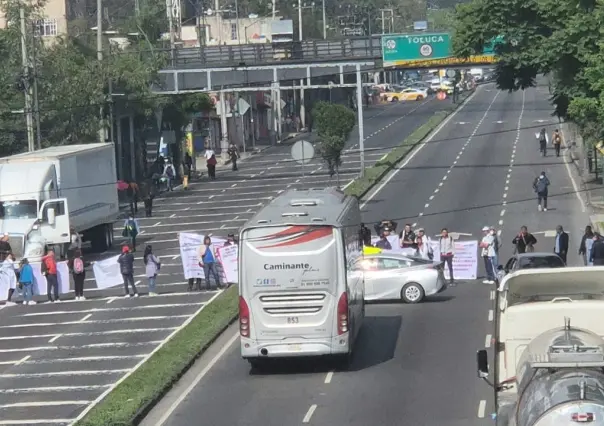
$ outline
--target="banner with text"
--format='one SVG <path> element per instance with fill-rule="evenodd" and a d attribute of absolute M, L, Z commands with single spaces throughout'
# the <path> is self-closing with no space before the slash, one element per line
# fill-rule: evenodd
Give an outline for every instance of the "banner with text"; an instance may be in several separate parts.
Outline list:
<path fill-rule="evenodd" d="M 199 253 L 199 249 L 203 243 L 204 235 L 189 233 L 179 233 L 179 242 L 181 257 L 183 265 L 183 271 L 185 279 L 198 278 L 204 278 L 204 273 L 203 269 L 200 265 Z M 226 241 L 226 239 L 216 237 L 212 237 L 212 242 L 218 250 L 221 248 Z M 229 282 L 225 271 L 219 266 L 218 270 L 221 275 L 222 282 Z M 220 257 L 218 260 L 220 266 Z"/>
<path fill-rule="evenodd" d="M 218 248 L 218 255 L 221 266 L 222 264 L 223 275 L 227 283 L 238 283 L 238 245 L 232 245 L 230 246 L 222 247 Z"/>
<path fill-rule="evenodd" d="M 124 282 L 118 262 L 119 255 L 100 261 L 96 261 L 93 265 L 93 271 L 96 282 L 99 289 L 104 289 L 123 284 Z"/>

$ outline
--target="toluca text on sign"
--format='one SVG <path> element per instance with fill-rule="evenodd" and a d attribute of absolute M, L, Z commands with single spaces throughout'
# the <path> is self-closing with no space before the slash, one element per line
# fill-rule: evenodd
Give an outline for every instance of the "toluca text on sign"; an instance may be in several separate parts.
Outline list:
<path fill-rule="evenodd" d="M 424 36 L 407 36 L 408 45 L 409 44 L 417 44 L 438 43 L 444 43 L 445 41 L 444 37 L 441 35 L 428 35 Z"/>
<path fill-rule="evenodd" d="M 438 59 L 414 60 L 407 60 L 385 61 L 383 64 L 385 68 L 398 67 L 424 67 L 441 66 L 454 65 L 477 64 L 492 64 L 497 62 L 496 56 L 491 55 L 479 55 L 475 56 L 472 56 L 468 58 L 461 58 L 453 57 Z"/>

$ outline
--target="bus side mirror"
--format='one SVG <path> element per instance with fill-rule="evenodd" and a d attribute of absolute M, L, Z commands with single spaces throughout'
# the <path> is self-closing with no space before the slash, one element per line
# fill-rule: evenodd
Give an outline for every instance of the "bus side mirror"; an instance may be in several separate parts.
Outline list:
<path fill-rule="evenodd" d="M 489 374 L 488 355 L 487 350 L 483 349 L 477 351 L 476 359 L 477 361 L 477 369 L 478 377 L 483 379 L 488 378 Z"/>
<path fill-rule="evenodd" d="M 52 226 L 54 226 L 56 219 L 55 209 L 53 208 L 48 208 L 47 211 L 48 224 Z"/>

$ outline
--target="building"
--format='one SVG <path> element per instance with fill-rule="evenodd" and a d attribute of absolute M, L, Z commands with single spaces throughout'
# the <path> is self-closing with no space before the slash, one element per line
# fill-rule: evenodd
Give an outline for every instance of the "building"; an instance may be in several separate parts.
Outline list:
<path fill-rule="evenodd" d="M 45 38 L 53 38 L 59 35 L 65 34 L 67 31 L 67 20 L 66 16 L 67 12 L 67 0 L 47 0 L 43 9 L 43 18 L 34 22 L 34 30 L 41 36 Z M 7 22 L 3 12 L 0 12 L 0 29 L 6 28 L 8 23 Z"/>
<path fill-rule="evenodd" d="M 206 16 L 198 19 L 197 25 L 183 25 L 180 30 L 180 41 L 187 47 L 194 47 L 199 46 L 200 42 L 207 46 L 247 44 L 256 43 L 271 43 L 271 36 L 272 22 L 281 20 L 280 17 L 274 19 L 270 17 L 262 18 L 239 18 L 239 20 L 232 18 L 225 18 L 218 16 Z"/>

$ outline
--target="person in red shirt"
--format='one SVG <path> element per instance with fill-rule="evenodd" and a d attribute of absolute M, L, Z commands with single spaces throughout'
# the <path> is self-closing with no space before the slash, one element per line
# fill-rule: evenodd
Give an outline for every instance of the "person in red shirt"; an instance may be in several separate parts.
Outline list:
<path fill-rule="evenodd" d="M 52 303 L 56 302 L 60 302 L 59 295 L 58 284 L 57 269 L 57 265 L 54 250 L 48 249 L 46 255 L 42 259 L 42 274 L 46 277 L 47 283 L 47 293 L 48 301 Z"/>

